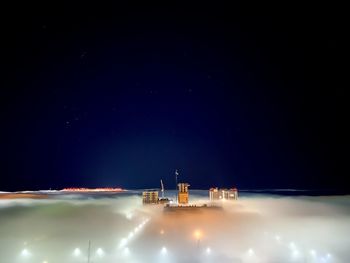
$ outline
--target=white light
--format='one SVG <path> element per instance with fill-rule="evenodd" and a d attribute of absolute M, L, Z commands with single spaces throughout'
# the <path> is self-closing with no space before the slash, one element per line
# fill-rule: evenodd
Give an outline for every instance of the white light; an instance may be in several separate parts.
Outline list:
<path fill-rule="evenodd" d="M 45 260 L 41 263 L 47 263 L 49 262 Z"/>
<path fill-rule="evenodd" d="M 126 218 L 129 220 L 131 220 L 133 216 L 134 215 L 130 212 L 126 214 Z"/>
<path fill-rule="evenodd" d="M 311 251 L 310 249 L 310 253 L 313 257 L 314 256 L 316 255 L 316 251 L 312 249 Z"/>
<path fill-rule="evenodd" d="M 134 235 L 133 231 L 132 233 L 131 231 L 128 236 L 128 238 L 132 238 Z"/>
<path fill-rule="evenodd" d="M 125 247 L 123 251 L 125 256 L 128 256 L 130 253 L 130 251 L 128 247 Z"/>
<path fill-rule="evenodd" d="M 248 255 L 252 256 L 254 253 L 253 249 L 251 247 L 248 251 Z"/>
<path fill-rule="evenodd" d="M 282 240 L 281 239 L 281 237 L 277 235 L 276 234 L 275 239 L 278 241 Z"/>
<path fill-rule="evenodd" d="M 120 247 L 122 247 L 126 245 L 127 243 L 127 239 L 126 238 L 122 238 L 120 242 L 119 248 Z"/>
<path fill-rule="evenodd" d="M 294 242 L 290 242 L 289 244 L 289 248 L 293 250 L 297 249 L 296 248 L 296 246 Z"/>
<path fill-rule="evenodd" d="M 81 255 L 81 252 L 79 248 L 75 248 L 73 254 L 74 256 L 78 256 Z"/>
<path fill-rule="evenodd" d="M 161 252 L 163 255 L 167 253 L 167 251 L 166 247 L 162 247 Z"/>
<path fill-rule="evenodd" d="M 329 253 L 328 252 L 326 256 L 328 257 L 326 258 L 331 258 L 331 254 Z"/>
<path fill-rule="evenodd" d="M 26 257 L 30 256 L 30 254 L 28 250 L 27 249 L 23 249 L 21 253 L 22 256 Z"/>
<path fill-rule="evenodd" d="M 207 247 L 206 252 L 208 255 L 209 253 L 210 255 L 211 251 L 210 247 Z"/>
<path fill-rule="evenodd" d="M 298 257 L 299 256 L 299 252 L 296 248 L 294 251 L 293 249 L 293 255 L 292 253 L 293 257 Z"/>
<path fill-rule="evenodd" d="M 104 254 L 104 250 L 103 252 L 102 248 L 98 248 L 96 252 L 98 256 L 103 256 Z"/>

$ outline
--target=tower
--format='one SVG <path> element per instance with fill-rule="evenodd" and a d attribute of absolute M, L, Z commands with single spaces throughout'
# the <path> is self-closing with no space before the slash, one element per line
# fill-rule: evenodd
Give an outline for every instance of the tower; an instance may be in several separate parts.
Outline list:
<path fill-rule="evenodd" d="M 188 188 L 190 185 L 187 183 L 180 183 L 176 186 L 178 186 L 178 203 L 181 204 L 188 204 L 189 199 L 189 195 Z"/>

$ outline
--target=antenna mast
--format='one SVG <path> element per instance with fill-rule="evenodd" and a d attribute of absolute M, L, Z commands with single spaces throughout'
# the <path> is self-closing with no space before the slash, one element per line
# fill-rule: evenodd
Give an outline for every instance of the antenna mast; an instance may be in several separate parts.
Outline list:
<path fill-rule="evenodd" d="M 175 182 L 176 184 L 175 189 L 175 193 L 176 199 L 175 197 L 176 203 L 178 201 L 177 198 L 177 194 L 176 194 L 178 183 L 178 176 L 179 174 L 177 168 L 175 171 Z"/>
<path fill-rule="evenodd" d="M 160 180 L 161 186 L 162 198 L 164 198 L 164 186 L 162 180 L 163 179 Z"/>

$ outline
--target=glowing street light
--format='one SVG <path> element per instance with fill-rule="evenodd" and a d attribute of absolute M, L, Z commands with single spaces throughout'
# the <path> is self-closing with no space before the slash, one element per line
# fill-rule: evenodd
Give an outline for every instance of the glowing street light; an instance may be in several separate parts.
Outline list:
<path fill-rule="evenodd" d="M 294 249 L 292 254 L 294 258 L 295 257 L 298 257 L 299 255 L 299 251 L 296 249 Z"/>
<path fill-rule="evenodd" d="M 73 252 L 73 255 L 76 256 L 76 257 L 81 255 L 81 250 L 79 248 L 75 248 Z"/>
<path fill-rule="evenodd" d="M 29 253 L 28 249 L 24 249 L 21 251 L 21 255 L 24 257 L 26 257 L 30 256 L 30 251 Z"/>
<path fill-rule="evenodd" d="M 211 254 L 211 250 L 210 247 L 207 247 L 206 249 L 206 253 L 209 254 Z"/>
<path fill-rule="evenodd" d="M 125 247 L 123 251 L 124 255 L 127 256 L 130 254 L 130 251 L 128 247 Z"/>
<path fill-rule="evenodd" d="M 196 230 L 194 234 L 196 238 L 200 238 L 202 234 L 199 230 Z"/>
<path fill-rule="evenodd" d="M 167 250 L 166 247 L 163 246 L 161 250 L 161 254 L 163 255 L 167 254 Z"/>
<path fill-rule="evenodd" d="M 104 255 L 104 252 L 102 248 L 98 248 L 96 252 L 97 255 L 101 257 Z"/>
<path fill-rule="evenodd" d="M 297 249 L 296 248 L 296 246 L 294 242 L 290 242 L 289 244 L 289 248 L 293 250 Z"/>
<path fill-rule="evenodd" d="M 122 238 L 120 242 L 119 247 L 124 247 L 127 243 L 127 239 L 126 238 Z"/>
<path fill-rule="evenodd" d="M 129 211 L 126 215 L 126 217 L 129 221 L 130 220 L 133 218 L 133 214 L 130 212 Z"/>
<path fill-rule="evenodd" d="M 199 249 L 200 241 L 200 240 L 202 236 L 202 234 L 200 230 L 196 230 L 194 233 L 194 235 L 197 240 L 197 246 Z"/>
<path fill-rule="evenodd" d="M 251 247 L 248 251 L 248 255 L 250 256 L 254 255 L 254 251 Z"/>
<path fill-rule="evenodd" d="M 314 258 L 316 256 L 316 252 L 313 248 L 311 251 L 310 249 L 310 253 Z"/>

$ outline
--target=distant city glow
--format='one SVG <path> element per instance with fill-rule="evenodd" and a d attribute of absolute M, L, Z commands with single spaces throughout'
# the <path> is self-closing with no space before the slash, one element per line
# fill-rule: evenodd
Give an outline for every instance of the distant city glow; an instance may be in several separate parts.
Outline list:
<path fill-rule="evenodd" d="M 120 188 L 111 188 L 105 187 L 107 188 L 65 188 L 60 191 L 63 192 L 121 192 L 125 191 L 124 189 Z"/>

